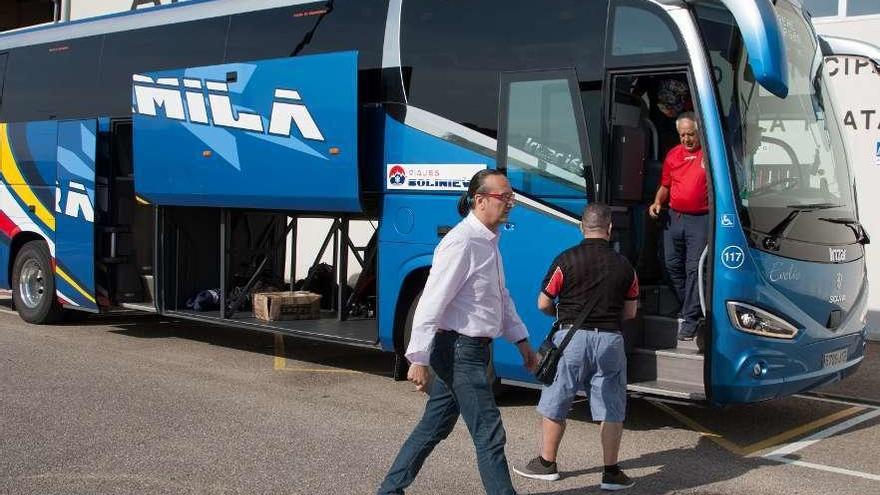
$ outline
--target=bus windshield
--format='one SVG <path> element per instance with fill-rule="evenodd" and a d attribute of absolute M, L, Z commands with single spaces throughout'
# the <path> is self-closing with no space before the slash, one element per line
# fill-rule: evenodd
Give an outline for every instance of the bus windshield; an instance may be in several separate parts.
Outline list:
<path fill-rule="evenodd" d="M 783 34 L 789 69 L 789 95 L 785 98 L 779 98 L 760 86 L 753 77 L 744 45 L 732 17 L 716 5 L 704 4 L 697 9 L 718 83 L 735 181 L 743 224 L 749 230 L 804 242 L 819 243 L 840 243 L 845 236 L 837 227 L 822 219 L 830 217 L 855 220 L 853 184 L 839 127 L 829 100 L 822 57 L 813 32 L 800 10 L 786 1 L 779 1 L 775 9 Z"/>

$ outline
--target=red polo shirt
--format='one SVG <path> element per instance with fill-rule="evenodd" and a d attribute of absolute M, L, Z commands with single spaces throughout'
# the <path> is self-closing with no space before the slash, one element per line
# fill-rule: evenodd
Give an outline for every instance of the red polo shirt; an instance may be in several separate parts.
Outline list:
<path fill-rule="evenodd" d="M 661 185 L 670 188 L 669 204 L 672 209 L 682 213 L 691 214 L 703 214 L 709 212 L 708 193 L 706 173 L 703 162 L 703 152 L 701 148 L 693 152 L 688 152 L 683 145 L 679 144 L 669 151 L 664 161 L 661 180 Z"/>

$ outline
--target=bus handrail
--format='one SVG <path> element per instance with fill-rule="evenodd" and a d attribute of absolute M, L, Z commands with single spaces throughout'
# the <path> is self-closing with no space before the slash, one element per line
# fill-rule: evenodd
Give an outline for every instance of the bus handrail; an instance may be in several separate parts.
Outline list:
<path fill-rule="evenodd" d="M 708 252 L 708 246 L 706 246 L 702 252 L 699 262 L 698 267 L 698 289 L 701 311 L 704 318 L 706 317 L 706 312 L 705 291 L 703 279 L 704 273 L 704 265 L 707 258 Z"/>

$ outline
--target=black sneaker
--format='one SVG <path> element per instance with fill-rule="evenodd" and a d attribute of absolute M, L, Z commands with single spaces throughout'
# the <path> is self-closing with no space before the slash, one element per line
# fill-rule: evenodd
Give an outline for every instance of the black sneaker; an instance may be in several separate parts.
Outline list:
<path fill-rule="evenodd" d="M 523 467 L 521 468 L 513 467 L 514 472 L 524 477 L 549 481 L 555 481 L 559 479 L 560 475 L 558 471 L 556 462 L 553 462 L 548 466 L 543 465 L 541 457 L 536 457 Z"/>
<path fill-rule="evenodd" d="M 627 489 L 634 486 L 635 482 L 631 479 L 620 469 L 616 474 L 603 473 L 602 481 L 600 487 L 603 490 L 614 491 Z"/>

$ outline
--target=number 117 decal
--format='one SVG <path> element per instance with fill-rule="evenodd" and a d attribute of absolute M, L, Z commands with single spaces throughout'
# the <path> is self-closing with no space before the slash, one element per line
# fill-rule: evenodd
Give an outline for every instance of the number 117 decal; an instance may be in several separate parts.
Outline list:
<path fill-rule="evenodd" d="M 724 266 L 730 269 L 738 269 L 744 264 L 745 255 L 743 251 L 739 246 L 731 245 L 724 249 L 721 254 L 721 261 Z"/>

